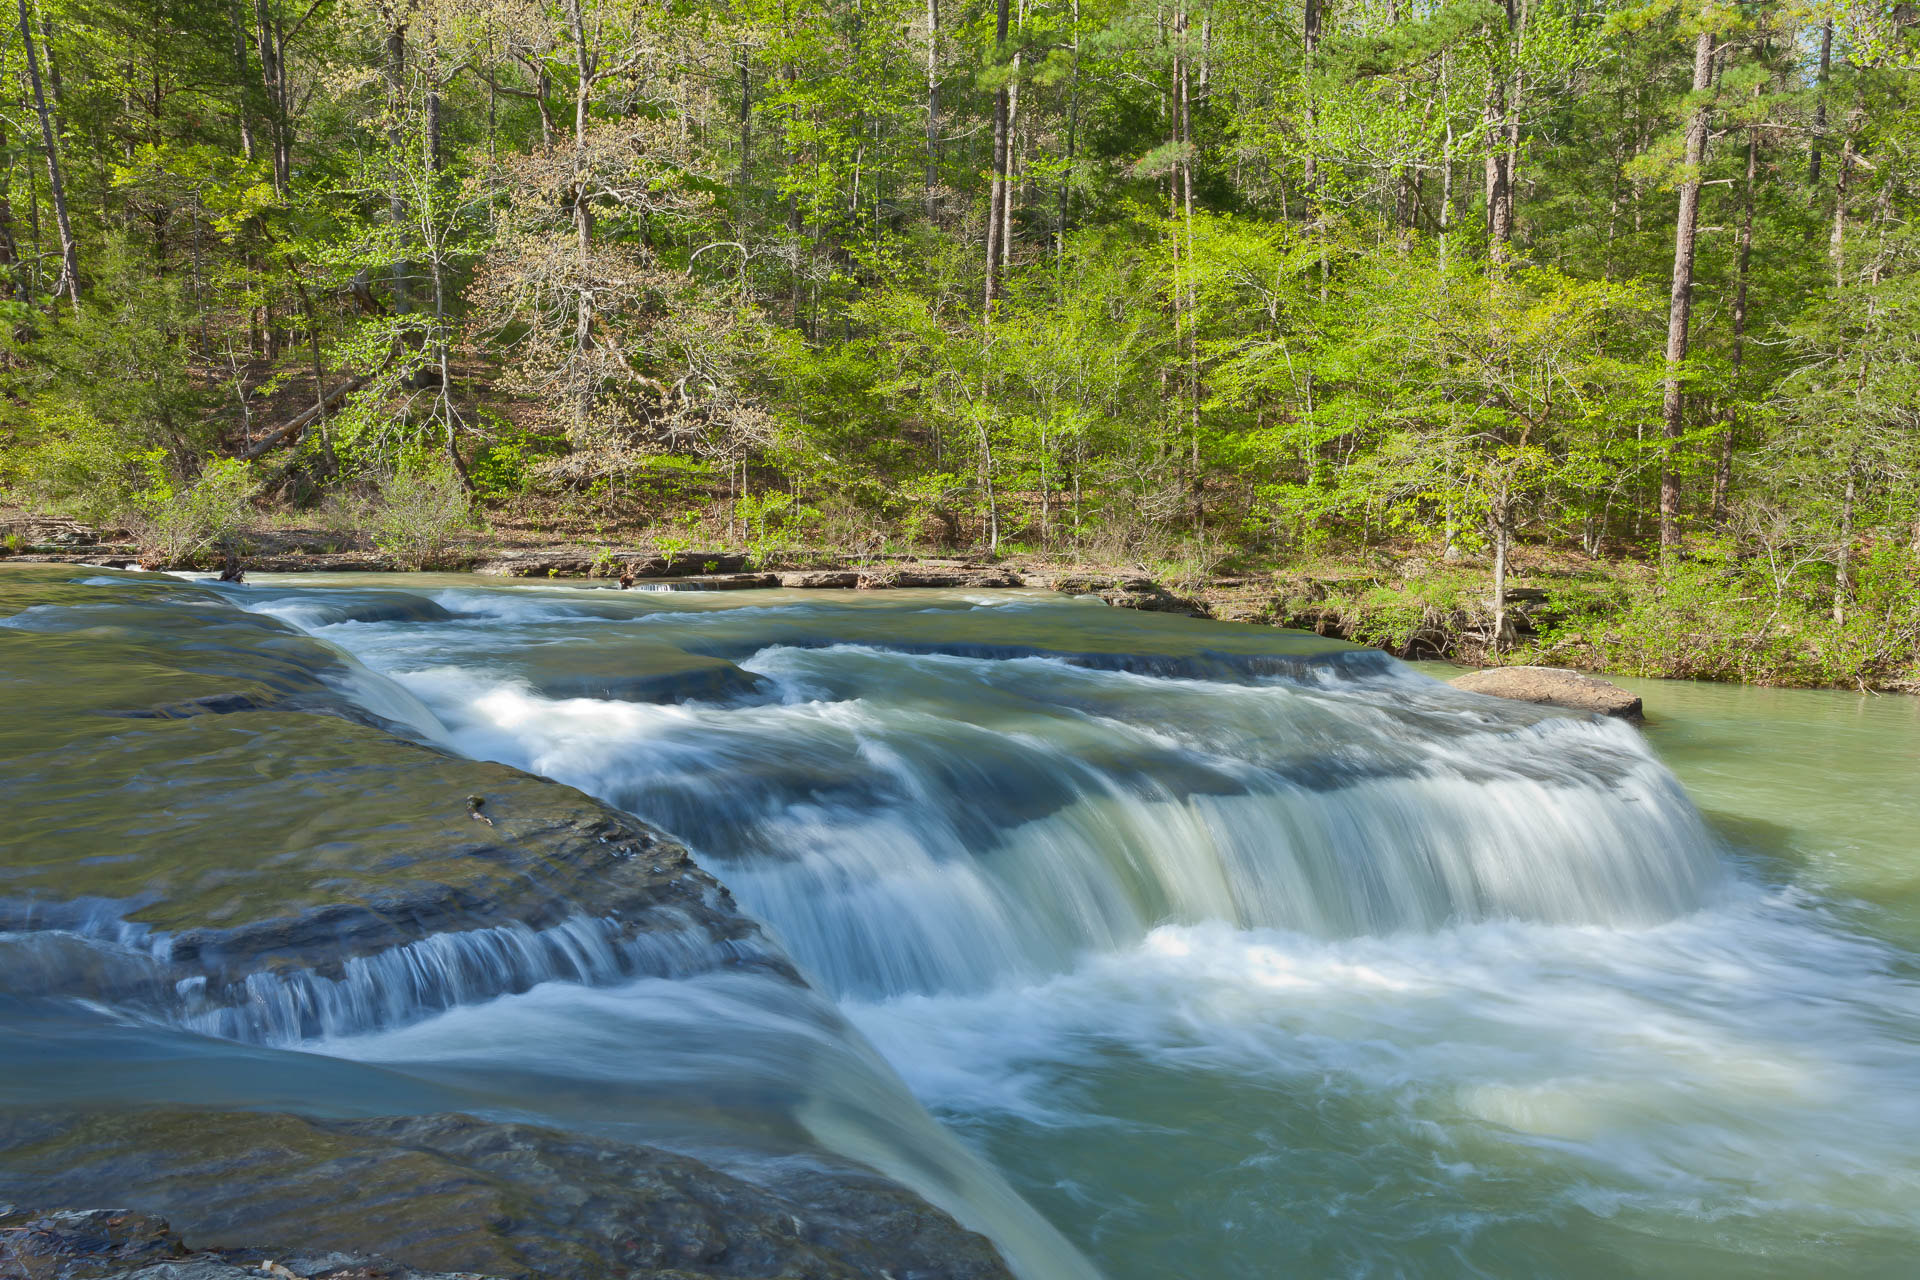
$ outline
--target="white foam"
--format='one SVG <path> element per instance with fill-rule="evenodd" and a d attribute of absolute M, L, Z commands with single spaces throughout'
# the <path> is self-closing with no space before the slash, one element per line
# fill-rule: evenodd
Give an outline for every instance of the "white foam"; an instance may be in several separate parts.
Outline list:
<path fill-rule="evenodd" d="M 1250 688 L 1077 670 L 1045 659 L 994 663 L 850 648 L 764 651 L 749 667 L 782 680 L 782 702 L 729 707 L 547 698 L 485 667 L 434 667 L 397 676 L 441 717 L 457 749 L 563 780 L 676 827 L 829 990 L 867 995 L 971 990 L 1063 970 L 1081 953 L 1133 946 L 1158 922 L 1219 920 L 1338 937 L 1504 918 L 1573 923 L 1644 924 L 1695 909 L 1725 882 L 1713 841 L 1676 785 L 1627 730 L 1563 718 L 1501 726 L 1437 746 L 1376 703 L 1278 685 Z M 1010 682 L 1000 714 L 971 726 L 945 717 L 938 680 L 975 681 L 983 668 Z M 1096 750 L 1118 764 L 1169 752 L 1211 779 L 1215 793 L 1184 794 L 1089 759 Z M 892 680 L 908 697 L 828 697 L 853 671 L 853 682 Z M 1374 748 L 1345 766 L 1323 742 L 1341 725 Z M 1145 686 L 1149 717 L 1115 718 L 1100 701 Z M 1021 697 L 1036 680 L 1075 705 L 1057 710 Z M 758 779 L 735 787 L 724 814 L 713 810 L 714 779 Z M 995 787 L 1035 788 L 1040 816 L 1019 819 L 1024 801 Z M 702 841 L 720 818 L 737 825 L 726 841 Z M 1262 742 L 1260 725 L 1299 732 Z M 816 791 L 816 772 L 842 791 Z"/>
<path fill-rule="evenodd" d="M 1920 1043 L 1920 985 L 1893 970 L 1884 947 L 1822 929 L 1789 897 L 1750 890 L 1720 907 L 1646 929 L 1504 923 L 1340 942 L 1215 925 L 1160 927 L 1132 950 L 1090 958 L 1070 975 L 969 997 L 921 996 L 844 1007 L 921 1098 L 940 1110 L 1058 1129 L 1099 1125 L 1186 1129 L 1195 1119 L 1161 1111 L 1115 1115 L 1088 1108 L 1086 1092 L 1140 1060 L 1170 1070 L 1363 1099 L 1408 1137 L 1437 1123 L 1467 1172 L 1488 1156 L 1523 1165 L 1537 1146 L 1604 1172 L 1577 1184 L 1658 1198 L 1681 1188 L 1722 1206 L 1763 1206 L 1920 1229 Z M 1190 1105 L 1205 1110 L 1204 1085 Z"/>

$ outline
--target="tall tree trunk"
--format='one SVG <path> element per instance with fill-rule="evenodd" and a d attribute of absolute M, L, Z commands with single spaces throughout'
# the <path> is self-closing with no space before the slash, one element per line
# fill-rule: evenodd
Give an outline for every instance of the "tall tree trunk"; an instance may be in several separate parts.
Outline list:
<path fill-rule="evenodd" d="M 1748 314 L 1751 257 L 1753 237 L 1758 148 L 1758 126 L 1749 125 L 1740 227 L 1737 239 L 1735 295 L 1731 315 L 1732 339 L 1729 359 L 1732 376 L 1732 394 L 1737 397 L 1743 361 Z M 1731 479 L 1736 413 L 1730 404 L 1725 410 L 1714 482 L 1711 509 L 1715 523 L 1724 522 Z M 1755 98 L 1759 98 L 1760 86 L 1756 85 L 1753 92 Z"/>
<path fill-rule="evenodd" d="M 752 133 L 751 60 L 748 46 L 743 42 L 738 51 L 738 64 L 740 83 L 740 104 L 738 122 L 740 138 L 740 159 L 738 180 L 739 194 L 739 209 L 736 216 L 744 222 L 747 215 L 747 199 L 751 187 Z"/>
<path fill-rule="evenodd" d="M 1844 625 L 1849 604 L 1853 593 L 1852 570 L 1852 550 L 1857 490 L 1856 484 L 1857 468 L 1850 457 L 1846 469 L 1839 534 L 1835 557 L 1836 581 L 1832 614 L 1835 624 Z"/>
<path fill-rule="evenodd" d="M 568 0 L 569 31 L 574 47 L 576 79 L 574 123 L 574 167 L 572 192 L 578 296 L 576 310 L 575 346 L 578 363 L 575 412 L 576 427 L 584 434 L 591 414 L 592 402 L 596 388 L 591 385 L 590 353 L 594 303 L 592 283 L 592 245 L 593 221 L 587 188 L 585 140 L 589 125 L 593 63 L 580 0 Z"/>
<path fill-rule="evenodd" d="M 247 49 L 247 28 L 243 9 L 240 0 L 230 0 L 229 13 L 233 34 L 236 93 L 236 113 L 243 155 L 250 164 L 255 159 L 256 145 L 253 127 L 253 113 L 250 107 L 252 88 Z"/>
<path fill-rule="evenodd" d="M 45 65 L 48 86 L 51 91 L 52 101 L 56 110 L 64 109 L 64 84 L 59 62 L 54 45 L 54 28 L 50 17 L 43 8 L 40 15 L 41 52 Z"/>
<path fill-rule="evenodd" d="M 1489 515 L 1494 546 L 1492 573 L 1492 632 L 1489 643 L 1489 654 L 1498 654 L 1504 645 L 1507 622 L 1507 583 L 1512 524 L 1511 501 L 1507 493 L 1503 490 L 1495 495 Z"/>
<path fill-rule="evenodd" d="M 1065 170 L 1062 179 L 1056 223 L 1056 251 L 1063 259 L 1065 234 L 1070 218 L 1080 103 L 1080 0 L 1072 0 L 1072 35 L 1068 106 L 1065 139 Z"/>
<path fill-rule="evenodd" d="M 1483 125 L 1486 136 L 1485 181 L 1487 256 L 1490 263 L 1502 263 L 1508 258 L 1513 229 L 1513 170 L 1517 159 L 1519 74 L 1516 69 L 1510 81 L 1499 66 L 1488 67 L 1487 93 L 1483 109 Z M 1517 62 L 1520 17 L 1514 0 L 1506 0 L 1505 11 L 1507 20 L 1506 61 Z"/>
<path fill-rule="evenodd" d="M 1178 132 L 1184 232 L 1183 262 L 1186 270 L 1185 295 L 1182 301 L 1185 323 L 1191 479 L 1195 532 L 1202 530 L 1204 518 L 1199 405 L 1199 374 L 1197 348 L 1197 294 L 1194 242 L 1193 156 L 1190 30 L 1190 14 L 1183 2 L 1178 9 L 1177 24 L 1178 43 L 1176 120 Z"/>
<path fill-rule="evenodd" d="M 265 97 L 268 129 L 272 145 L 272 171 L 277 194 L 284 196 L 290 179 L 291 129 L 291 108 L 284 66 L 284 44 L 269 0 L 255 0 L 256 49 L 261 65 L 261 82 Z"/>
<path fill-rule="evenodd" d="M 1833 19 L 1829 17 L 1823 21 L 1808 173 L 1809 187 L 1817 190 L 1821 177 L 1822 163 L 1821 141 L 1827 124 L 1826 93 L 1830 77 L 1834 27 Z"/>
<path fill-rule="evenodd" d="M 437 365 L 439 400 L 444 426 L 444 448 L 454 472 L 464 487 L 471 489 L 472 484 L 457 444 L 457 417 L 452 402 L 444 264 L 444 256 L 438 244 L 432 246 L 430 259 L 435 325 L 434 349 Z"/>
<path fill-rule="evenodd" d="M 1441 168 L 1441 186 L 1437 216 L 1438 257 L 1441 274 L 1444 279 L 1450 264 L 1450 240 L 1455 139 L 1450 101 L 1449 75 L 1451 64 L 1451 52 L 1443 51 L 1441 55 L 1439 77 L 1441 96 L 1441 110 L 1444 122 L 1443 146 Z M 1450 536 L 1447 543 L 1451 548 L 1452 540 Z"/>
<path fill-rule="evenodd" d="M 1857 97 L 1855 104 L 1843 124 L 1843 137 L 1834 180 L 1835 200 L 1829 248 L 1836 297 L 1844 290 L 1845 282 L 1847 202 L 1855 158 L 1854 126 L 1863 109 Z"/>
<path fill-rule="evenodd" d="M 1002 180 L 1000 188 L 1002 207 L 1000 215 L 999 259 L 1003 276 L 1011 260 L 1011 244 L 1012 238 L 1011 211 L 1014 204 L 1015 174 L 1018 167 L 1021 87 L 1024 51 L 1016 49 L 1011 60 L 1011 76 L 1007 89 L 1007 110 L 1006 143 Z M 1020 0 L 1017 19 L 1023 29 L 1027 19 L 1027 0 Z"/>
<path fill-rule="evenodd" d="M 1529 15 L 1526 0 L 1507 0 L 1506 9 L 1514 67 L 1504 103 L 1504 124 L 1505 158 L 1501 193 L 1503 206 L 1499 222 L 1503 255 L 1510 244 L 1516 228 L 1515 208 L 1519 181 L 1520 146 L 1520 116 L 1526 87 L 1521 48 Z"/>
<path fill-rule="evenodd" d="M 1674 265 L 1672 270 L 1662 407 L 1665 441 L 1661 473 L 1660 508 L 1660 545 L 1665 553 L 1679 547 L 1681 487 L 1676 454 L 1684 429 L 1683 365 L 1687 354 L 1699 199 L 1711 104 L 1706 96 L 1711 83 L 1714 50 L 1711 30 L 1704 28 L 1697 35 L 1692 81 L 1692 104 L 1685 141 L 1684 169 L 1676 221 Z"/>
<path fill-rule="evenodd" d="M 1317 160 L 1315 126 L 1317 119 L 1317 106 L 1312 82 L 1321 36 L 1322 14 L 1322 0 L 1305 0 L 1302 32 L 1306 79 L 1307 152 L 1303 166 L 1303 188 L 1310 222 L 1318 217 L 1319 205 L 1317 194 L 1320 182 Z"/>
<path fill-rule="evenodd" d="M 1486 99 L 1483 110 L 1483 126 L 1488 139 L 1488 149 L 1484 160 L 1487 244 L 1488 261 L 1497 263 L 1504 260 L 1512 229 L 1507 221 L 1510 208 L 1507 198 L 1506 151 L 1502 128 L 1506 112 L 1505 86 L 1494 73 L 1490 73 Z"/>
<path fill-rule="evenodd" d="M 535 90 L 541 128 L 541 149 L 543 153 L 551 154 L 557 130 L 553 116 L 551 97 L 552 89 L 551 74 L 543 64 L 535 78 Z"/>
<path fill-rule="evenodd" d="M 398 8 L 398 0 L 386 7 L 385 61 L 383 71 L 386 82 L 387 141 L 397 164 L 404 148 L 403 120 L 406 108 L 406 53 L 407 19 Z M 395 315 L 404 317 L 412 312 L 411 291 L 411 264 L 403 250 L 392 264 L 390 275 Z M 396 175 L 390 186 L 388 194 L 388 217 L 399 246 L 407 246 L 412 239 L 407 230 L 407 212 L 405 198 Z"/>
<path fill-rule="evenodd" d="M 11 166 L 0 165 L 0 298 L 9 299 L 25 296 L 28 282 L 20 271 L 20 253 L 14 230 L 13 211 L 11 201 Z M 9 141 L 4 126 L 0 121 L 0 154 L 6 154 Z"/>
<path fill-rule="evenodd" d="M 423 156 L 429 176 L 438 176 L 443 167 L 443 110 L 441 68 L 435 21 L 430 9 L 422 63 Z"/>
<path fill-rule="evenodd" d="M 1003 81 L 995 92 L 992 169 L 989 198 L 983 316 L 988 318 L 999 293 L 999 269 L 1005 255 L 1005 229 L 1004 222 L 1006 176 L 1009 150 L 1010 102 L 1009 84 Z M 996 0 L 996 64 L 1004 57 L 1009 28 L 1009 0 Z"/>
<path fill-rule="evenodd" d="M 791 322 L 797 331 L 810 337 L 805 309 L 807 277 L 807 269 L 811 264 L 812 250 L 803 237 L 804 221 L 797 194 L 795 174 L 800 162 L 799 152 L 791 140 L 792 131 L 788 128 L 788 145 L 783 149 L 783 160 L 786 167 L 789 193 L 786 202 L 786 228 L 794 243 L 794 267 L 790 300 Z M 798 69 L 790 58 L 783 61 L 780 71 L 790 97 L 798 90 Z M 792 30 L 786 23 L 787 8 L 783 3 L 783 37 L 791 42 Z"/>
<path fill-rule="evenodd" d="M 938 184 L 939 151 L 938 138 L 939 104 L 939 0 L 927 0 L 926 98 L 925 147 L 923 186 L 923 207 L 928 220 L 933 219 L 937 213 L 936 188 Z"/>
<path fill-rule="evenodd" d="M 1210 9 L 1202 14 L 1201 49 L 1197 89 L 1193 97 L 1194 103 L 1200 110 L 1205 110 L 1210 100 L 1212 47 L 1211 13 Z M 1077 18 L 1077 0 L 1075 10 Z"/>
<path fill-rule="evenodd" d="M 34 36 L 26 0 L 18 0 L 19 24 L 28 76 L 28 85 L 40 127 L 56 224 L 60 240 L 61 268 L 52 293 L 53 298 L 68 297 L 77 316 L 80 303 L 80 289 L 77 248 L 68 211 L 57 142 L 57 134 L 42 85 Z"/>
<path fill-rule="evenodd" d="M 274 176 L 279 191 L 284 194 L 290 186 L 293 135 L 292 114 L 293 110 L 292 89 L 286 70 L 286 41 L 284 27 L 276 20 L 273 37 L 275 49 L 274 57 L 276 105 L 274 110 L 275 124 Z"/>
<path fill-rule="evenodd" d="M 433 368 L 423 371 L 423 377 L 431 379 L 437 390 L 437 401 L 444 424 L 446 451 L 453 469 L 464 485 L 468 482 L 465 467 L 456 445 L 456 416 L 452 403 L 445 276 L 446 232 L 439 188 L 445 164 L 442 121 L 444 84 L 441 53 L 438 45 L 437 16 L 429 7 L 420 73 L 423 97 L 423 207 L 417 215 L 429 267 L 433 318 L 429 351 Z"/>
<path fill-rule="evenodd" d="M 982 450 L 982 473 L 987 504 L 989 535 L 989 554 L 997 554 L 1000 530 L 993 471 L 994 465 L 990 435 L 986 424 L 987 420 L 983 414 L 978 420 L 978 428 Z"/>

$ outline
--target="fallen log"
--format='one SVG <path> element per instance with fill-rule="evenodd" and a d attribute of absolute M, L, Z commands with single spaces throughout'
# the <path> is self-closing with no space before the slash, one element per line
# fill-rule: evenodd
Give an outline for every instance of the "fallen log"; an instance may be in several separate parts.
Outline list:
<path fill-rule="evenodd" d="M 323 409 L 329 409 L 341 399 L 363 388 L 373 380 L 374 373 L 357 377 L 327 393 L 320 402 L 311 406 L 249 447 L 238 456 L 243 460 L 249 461 L 259 458 L 284 442 L 295 439 L 302 430 L 316 420 Z"/>

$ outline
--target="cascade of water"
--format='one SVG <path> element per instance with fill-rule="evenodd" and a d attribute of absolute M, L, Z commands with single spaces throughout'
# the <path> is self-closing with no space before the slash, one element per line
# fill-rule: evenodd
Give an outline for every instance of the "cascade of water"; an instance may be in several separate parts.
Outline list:
<path fill-rule="evenodd" d="M 184 1025 L 214 1035 L 262 1043 L 293 1044 L 317 1037 L 351 1035 L 402 1025 L 443 1010 L 523 992 L 543 982 L 560 981 L 602 986 L 637 977 L 674 978 L 739 963 L 766 963 L 771 957 L 754 941 L 716 939 L 699 930 L 626 933 L 617 921 L 580 916 L 539 931 L 520 924 L 435 934 L 408 945 L 345 960 L 337 978 L 305 970 L 250 973 L 241 991 L 209 990 L 204 979 L 196 978 L 177 987 Z"/>
<path fill-rule="evenodd" d="M 831 990 L 863 997 L 977 989 L 1062 971 L 1079 955 L 1133 945 L 1158 923 L 1214 920 L 1329 937 L 1388 934 L 1494 919 L 1613 925 L 1649 924 L 1697 908 L 1725 877 L 1714 841 L 1674 781 L 1625 726 L 1521 710 L 1494 712 L 1416 676 L 1223 684 L 1159 679 L 1035 659 L 994 661 L 849 648 L 768 651 L 746 665 L 778 686 L 779 701 L 673 706 L 541 697 L 502 674 L 443 669 L 401 677 L 441 712 L 461 748 L 566 780 L 662 822 L 689 840 L 738 895 Z"/>
<path fill-rule="evenodd" d="M 518 922 L 431 934 L 410 944 L 344 958 L 327 972 L 297 966 L 257 970 L 228 985 L 198 973 L 183 978 L 171 961 L 174 937 L 119 918 L 127 904 L 94 904 L 83 912 L 61 910 L 55 919 L 0 917 L 0 961 L 6 965 L 9 991 L 17 995 L 79 995 L 122 1002 L 195 1031 L 255 1044 L 292 1045 L 319 1037 L 363 1034 L 402 1026 L 443 1011 L 526 991 L 546 981 L 605 986 L 641 978 L 677 978 L 733 967 L 784 972 L 784 959 L 755 937 L 719 938 L 700 928 L 633 930 L 616 919 L 579 915 L 538 930 Z"/>

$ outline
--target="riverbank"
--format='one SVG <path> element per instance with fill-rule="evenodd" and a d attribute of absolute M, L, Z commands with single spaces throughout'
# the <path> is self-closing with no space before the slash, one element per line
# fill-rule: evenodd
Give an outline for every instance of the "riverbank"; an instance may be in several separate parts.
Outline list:
<path fill-rule="evenodd" d="M 448 545 L 424 566 L 376 546 L 362 533 L 283 527 L 251 531 L 235 543 L 234 567 L 244 572 L 401 572 L 424 567 L 512 578 L 587 579 L 649 589 L 728 590 L 748 589 L 1031 588 L 1098 597 L 1112 606 L 1315 632 L 1415 660 L 1444 660 L 1468 666 L 1545 666 L 1655 678 L 1881 693 L 1920 693 L 1920 582 L 1897 573 L 1848 618 L 1834 619 L 1828 603 L 1761 588 L 1741 566 L 1703 558 L 1665 569 L 1632 559 L 1593 559 L 1540 549 L 1515 548 L 1496 645 L 1490 566 L 1470 556 L 1451 561 L 1381 550 L 1288 563 L 1203 566 L 1026 553 L 989 557 L 949 551 L 812 549 L 589 542 L 528 530 Z M 17 514 L 0 522 L 0 562 L 79 563 L 118 567 L 222 569 L 226 557 L 209 550 L 170 564 L 117 531 Z"/>

